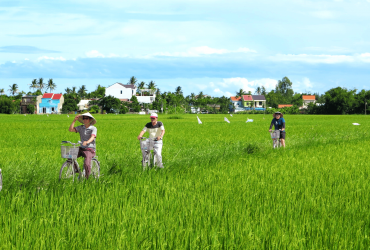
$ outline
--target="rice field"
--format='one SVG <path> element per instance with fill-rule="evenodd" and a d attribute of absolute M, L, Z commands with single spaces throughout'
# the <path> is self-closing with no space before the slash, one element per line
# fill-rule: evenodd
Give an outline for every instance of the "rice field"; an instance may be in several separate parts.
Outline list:
<path fill-rule="evenodd" d="M 272 115 L 248 115 L 255 122 L 246 124 L 247 115 L 226 115 L 231 124 L 224 122 L 225 115 L 198 115 L 204 124 L 198 125 L 196 115 L 160 115 L 158 120 L 163 122 L 166 130 L 163 149 L 164 170 L 143 171 L 141 165 L 141 154 L 137 136 L 150 118 L 136 115 L 96 115 L 98 132 L 97 139 L 97 153 L 103 175 L 99 181 L 87 180 L 74 182 L 67 180 L 59 181 L 58 174 L 63 161 L 60 155 L 60 141 L 65 140 L 77 142 L 79 138 L 78 134 L 67 132 L 73 118 L 65 115 L 0 115 L 0 165 L 3 175 L 3 189 L 0 193 L 0 249 L 370 249 L 370 196 L 368 155 L 370 138 L 369 120 L 368 116 L 319 116 L 285 115 L 287 129 L 286 148 L 273 149 L 268 129 Z M 354 121 L 362 125 L 354 127 Z"/>

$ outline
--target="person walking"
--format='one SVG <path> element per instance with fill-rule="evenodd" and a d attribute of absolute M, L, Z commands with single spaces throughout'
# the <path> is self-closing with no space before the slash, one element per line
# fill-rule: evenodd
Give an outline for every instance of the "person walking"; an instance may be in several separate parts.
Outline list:
<path fill-rule="evenodd" d="M 76 116 L 73 121 L 69 128 L 69 132 L 79 133 L 80 135 L 81 146 L 79 148 L 78 158 L 80 157 L 84 157 L 84 163 L 85 175 L 88 180 L 91 170 L 91 162 L 92 158 L 96 155 L 96 143 L 97 127 L 93 126 L 96 122 L 96 120 L 89 112 L 84 114 Z M 81 123 L 84 124 L 79 126 L 74 127 L 75 123 L 77 120 Z M 79 173 L 79 170 L 75 165 L 75 171 Z"/>
<path fill-rule="evenodd" d="M 285 126 L 285 121 L 281 112 L 278 111 L 273 114 L 273 118 L 270 125 L 269 132 L 272 132 L 272 128 L 274 125 L 275 129 L 280 131 L 280 140 L 283 147 L 285 147 L 285 139 L 286 135 Z"/>
<path fill-rule="evenodd" d="M 154 140 L 154 144 L 153 149 L 155 161 L 156 165 L 160 168 L 163 168 L 162 157 L 161 153 L 162 153 L 163 142 L 162 140 L 165 133 L 165 129 L 162 122 L 158 121 L 158 116 L 155 112 L 150 115 L 151 122 L 147 123 L 142 130 L 137 138 L 140 141 L 144 134 L 147 130 L 149 134 L 149 138 Z"/>

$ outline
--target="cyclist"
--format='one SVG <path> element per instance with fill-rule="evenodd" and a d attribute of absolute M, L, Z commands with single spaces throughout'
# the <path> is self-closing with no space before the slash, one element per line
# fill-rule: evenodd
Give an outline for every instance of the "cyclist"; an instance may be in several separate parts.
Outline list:
<path fill-rule="evenodd" d="M 162 159 L 161 153 L 163 144 L 162 140 L 165 133 L 165 130 L 162 122 L 158 121 L 158 116 L 155 112 L 150 115 L 151 122 L 147 123 L 143 129 L 140 133 L 138 137 L 139 141 L 147 130 L 148 130 L 149 136 L 149 138 L 154 139 L 154 143 L 153 150 L 156 159 L 157 165 L 159 168 L 163 168 Z"/>
<path fill-rule="evenodd" d="M 273 114 L 273 118 L 270 125 L 269 132 L 272 132 L 272 126 L 275 126 L 275 130 L 281 130 L 280 133 L 280 141 L 283 147 L 285 147 L 285 139 L 286 135 L 285 128 L 285 121 L 281 112 L 278 111 Z"/>
<path fill-rule="evenodd" d="M 96 143 L 97 127 L 93 126 L 96 122 L 96 120 L 89 112 L 84 114 L 76 116 L 73 121 L 68 130 L 71 132 L 80 133 L 80 139 L 82 144 L 79 149 L 78 157 L 84 157 L 84 163 L 85 175 L 87 180 L 91 172 L 91 162 L 92 158 L 96 155 Z M 74 127 L 75 123 L 77 120 L 81 123 L 84 124 L 79 126 Z M 75 171 L 79 173 L 79 170 L 75 165 Z"/>

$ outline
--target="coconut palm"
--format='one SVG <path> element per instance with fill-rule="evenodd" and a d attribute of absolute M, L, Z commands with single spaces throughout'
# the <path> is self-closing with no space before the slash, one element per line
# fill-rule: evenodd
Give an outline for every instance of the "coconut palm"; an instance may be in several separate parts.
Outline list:
<path fill-rule="evenodd" d="M 191 92 L 190 97 L 192 100 L 195 99 L 195 95 L 196 94 L 192 93 Z"/>
<path fill-rule="evenodd" d="M 45 87 L 45 82 L 44 84 L 43 78 L 39 78 L 38 83 L 38 89 L 40 89 L 41 93 L 42 91 Z"/>
<path fill-rule="evenodd" d="M 4 93 L 4 88 L 0 89 L 0 94 L 3 95 Z"/>
<path fill-rule="evenodd" d="M 30 85 L 30 89 L 34 89 L 32 90 L 38 89 L 38 86 L 37 79 L 33 79 Z"/>
<path fill-rule="evenodd" d="M 147 86 L 149 90 L 150 89 L 155 89 L 156 85 L 154 81 L 150 81 Z"/>
<path fill-rule="evenodd" d="M 56 88 L 56 85 L 53 81 L 53 79 L 49 79 L 47 85 L 46 89 L 49 89 L 50 93 Z"/>
<path fill-rule="evenodd" d="M 82 85 L 78 91 L 78 95 L 79 94 L 81 98 L 83 98 L 87 95 L 86 90 L 87 90 L 85 85 Z"/>
<path fill-rule="evenodd" d="M 68 86 L 65 90 L 66 94 L 70 94 L 72 91 Z"/>
<path fill-rule="evenodd" d="M 8 91 L 12 93 L 13 97 L 18 91 L 18 85 L 14 83 L 13 85 L 9 85 L 10 89 Z"/>
<path fill-rule="evenodd" d="M 183 94 L 181 86 L 178 86 L 175 91 L 176 95 L 182 95 Z"/>
<path fill-rule="evenodd" d="M 134 76 L 132 76 L 129 81 L 128 84 L 131 85 L 136 85 L 137 81 L 136 77 Z"/>
<path fill-rule="evenodd" d="M 242 89 L 240 89 L 240 90 L 236 92 L 236 97 L 243 97 L 241 96 L 248 94 Z"/>
<path fill-rule="evenodd" d="M 74 85 L 72 88 L 72 93 L 75 94 L 76 94 L 76 87 Z"/>
<path fill-rule="evenodd" d="M 261 95 L 261 92 L 262 90 L 260 86 L 259 85 L 256 89 L 255 93 L 259 95 Z"/>
<path fill-rule="evenodd" d="M 145 83 L 146 82 L 142 81 L 138 84 L 138 89 L 144 89 Z"/>

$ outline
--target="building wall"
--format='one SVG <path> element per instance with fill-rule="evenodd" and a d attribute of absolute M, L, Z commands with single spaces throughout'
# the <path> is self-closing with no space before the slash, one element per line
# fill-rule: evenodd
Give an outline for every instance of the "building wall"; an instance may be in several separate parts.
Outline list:
<path fill-rule="evenodd" d="M 110 96 L 109 95 L 119 99 L 132 99 L 130 98 L 134 95 L 136 95 L 136 90 L 131 88 L 126 88 L 121 85 L 117 83 L 113 85 L 107 88 L 106 87 L 105 95 L 108 96 Z"/>
<path fill-rule="evenodd" d="M 136 96 L 138 100 L 139 103 L 152 103 L 155 99 L 156 96 L 154 95 L 152 96 Z"/>
<path fill-rule="evenodd" d="M 42 100 L 39 106 L 39 113 L 43 113 L 50 114 L 50 113 L 55 112 L 59 113 L 61 110 L 60 100 L 53 100 L 50 98 L 42 98 Z M 64 103 L 64 98 L 63 101 Z M 54 111 L 53 110 L 54 107 Z"/>

